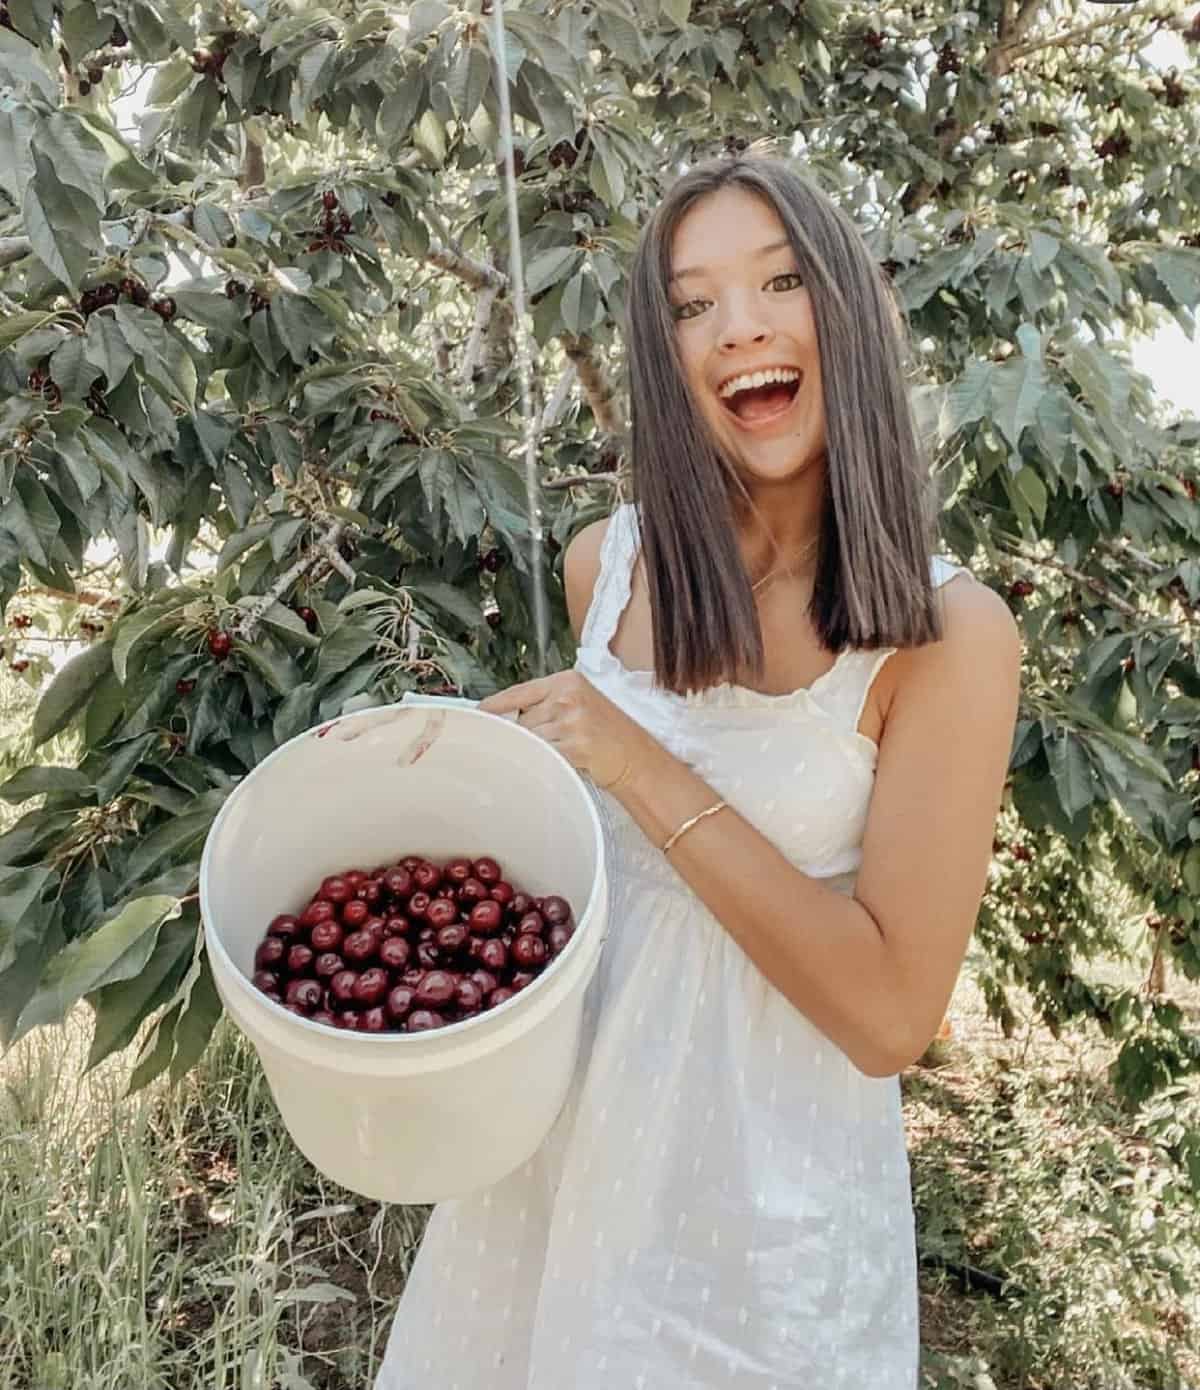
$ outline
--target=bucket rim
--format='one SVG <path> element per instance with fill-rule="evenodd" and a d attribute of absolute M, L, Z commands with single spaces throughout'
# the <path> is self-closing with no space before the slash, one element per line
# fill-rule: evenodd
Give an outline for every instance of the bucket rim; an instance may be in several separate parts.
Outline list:
<path fill-rule="evenodd" d="M 288 739 L 248 772 L 229 793 L 208 830 L 200 862 L 198 887 L 201 927 L 206 950 L 214 949 L 221 959 L 226 976 L 236 981 L 236 987 L 261 1004 L 269 1005 L 291 1023 L 310 1031 L 310 1035 L 325 1037 L 332 1033 L 354 1046 L 395 1046 L 398 1040 L 409 1046 L 429 1047 L 432 1039 L 446 1037 L 462 1038 L 470 1029 L 501 1017 L 519 1001 L 538 992 L 538 986 L 549 977 L 559 978 L 563 961 L 583 947 L 578 929 L 562 952 L 531 983 L 495 1009 L 414 1034 L 387 1031 L 375 1034 L 346 1030 L 332 1030 L 267 999 L 235 965 L 218 932 L 209 925 L 207 906 L 212 847 L 222 824 L 239 794 L 280 755 L 307 738 L 322 737 L 336 724 L 397 710 L 443 710 L 452 716 L 495 721 L 514 730 L 559 761 L 577 785 L 587 813 L 600 871 L 594 877 L 583 914 L 577 920 L 594 921 L 593 910 L 604 890 L 600 882 L 606 871 L 607 839 L 597 804 L 584 778 L 560 751 L 536 734 L 512 720 L 465 703 L 461 705 L 405 703 L 401 700 L 346 713 L 318 722 Z M 603 931 L 602 924 L 597 923 L 592 930 Z"/>

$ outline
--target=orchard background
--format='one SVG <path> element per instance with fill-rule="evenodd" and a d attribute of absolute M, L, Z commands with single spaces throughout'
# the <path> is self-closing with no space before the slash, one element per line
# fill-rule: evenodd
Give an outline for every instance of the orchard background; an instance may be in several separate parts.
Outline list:
<path fill-rule="evenodd" d="M 1200 1197 L 1200 664 L 1198 660 L 1200 420 L 1163 409 L 1124 342 L 1171 319 L 1191 335 L 1200 298 L 1200 14 L 1170 0 L 1117 5 L 1013 0 L 885 6 L 817 0 L 534 0 L 505 9 L 540 474 L 543 572 L 532 574 L 490 3 L 186 4 L 169 0 L 5 0 L 0 6 L 0 761 L 0 1039 L 10 1050 L 0 1219 L 0 1385 L 362 1385 L 421 1220 L 330 1192 L 275 1133 L 256 1062 L 222 1024 L 198 929 L 197 868 L 206 831 L 232 785 L 277 745 L 318 721 L 419 690 L 482 694 L 530 674 L 535 584 L 550 597 L 552 670 L 571 662 L 560 553 L 572 533 L 629 494 L 622 334 L 625 273 L 640 224 L 676 166 L 753 144 L 794 155 L 858 222 L 911 323 L 916 350 L 912 386 L 940 481 L 944 547 L 1009 600 L 1026 640 L 1022 705 L 989 884 L 963 984 L 963 1021 L 956 1067 L 905 1077 L 922 1243 L 940 1279 L 925 1288 L 929 1385 L 1167 1386 L 1200 1381 L 1196 1208 Z M 221 1274 L 188 1255 L 183 1184 L 201 1203 Z M 374 1276 L 339 1275 L 296 1235 L 302 1219 Z M 969 1263 L 997 1274 L 995 1306 L 945 1285 Z M 145 98 L 133 133 L 114 111 L 135 82 Z M 338 1350 L 307 1321 L 333 1301 Z M 1144 50 L 1165 33 L 1179 62 L 1162 68 Z M 1055 1133 L 1021 1127 L 1026 1102 Z"/>

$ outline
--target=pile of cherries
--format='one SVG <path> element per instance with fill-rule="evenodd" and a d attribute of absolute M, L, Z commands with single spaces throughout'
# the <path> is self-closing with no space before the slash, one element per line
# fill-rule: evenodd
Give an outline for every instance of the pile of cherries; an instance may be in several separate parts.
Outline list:
<path fill-rule="evenodd" d="M 564 950 L 576 929 L 569 903 L 560 896 L 533 897 L 507 882 L 496 859 L 456 857 L 440 865 L 423 856 L 411 855 L 369 872 L 357 868 L 326 877 L 301 913 L 274 917 L 255 953 L 253 983 L 264 994 L 292 1012 L 328 1026 L 367 1033 L 428 1031 L 496 1008 L 526 987 Z"/>

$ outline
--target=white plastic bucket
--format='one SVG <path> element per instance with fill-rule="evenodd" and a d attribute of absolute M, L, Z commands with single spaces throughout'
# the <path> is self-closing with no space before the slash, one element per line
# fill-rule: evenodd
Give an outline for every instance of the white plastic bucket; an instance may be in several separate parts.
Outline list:
<path fill-rule="evenodd" d="M 200 870 L 200 905 L 215 983 L 226 1009 L 255 1047 L 286 1127 L 300 1150 L 325 1175 L 357 1193 L 390 1202 L 427 1203 L 466 1195 L 501 1180 L 536 1152 L 562 1108 L 577 1056 L 585 990 L 596 968 L 607 927 L 608 888 L 604 827 L 588 785 L 559 753 L 525 728 L 457 701 L 431 700 L 363 710 L 307 731 L 278 748 L 236 787 L 217 816 L 205 844 Z M 336 1030 L 293 1014 L 260 993 L 251 982 L 254 952 L 274 914 L 298 911 L 328 873 L 394 861 L 407 853 L 443 860 L 459 854 L 495 856 L 512 882 L 534 896 L 561 894 L 572 904 L 577 926 L 568 946 L 533 983 L 504 1004 L 477 1017 L 423 1033 L 374 1035 Z"/>

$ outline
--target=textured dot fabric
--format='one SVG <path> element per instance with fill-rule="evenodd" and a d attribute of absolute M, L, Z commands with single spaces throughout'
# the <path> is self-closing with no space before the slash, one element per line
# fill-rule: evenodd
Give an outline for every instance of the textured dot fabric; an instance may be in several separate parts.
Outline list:
<path fill-rule="evenodd" d="M 485 1192 L 435 1207 L 395 1319 L 375 1390 L 827 1390 L 915 1390 L 918 1373 L 917 1271 L 911 1193 L 898 1078 L 868 1078 L 765 979 L 613 797 L 603 795 L 615 829 L 610 932 L 586 999 L 582 1048 L 567 1103 L 543 1145 L 527 1165 Z M 577 660 L 579 671 L 702 776 L 801 869 L 836 891 L 852 894 L 875 769 L 877 747 L 857 730 L 871 681 L 894 649 L 843 652 L 831 670 L 805 689 L 775 697 L 730 684 L 685 697 L 654 688 L 649 674 L 625 669 L 609 647 L 629 594 L 638 541 L 636 509 L 626 504 L 613 514 Z M 938 586 L 964 570 L 935 557 L 932 578 Z"/>

